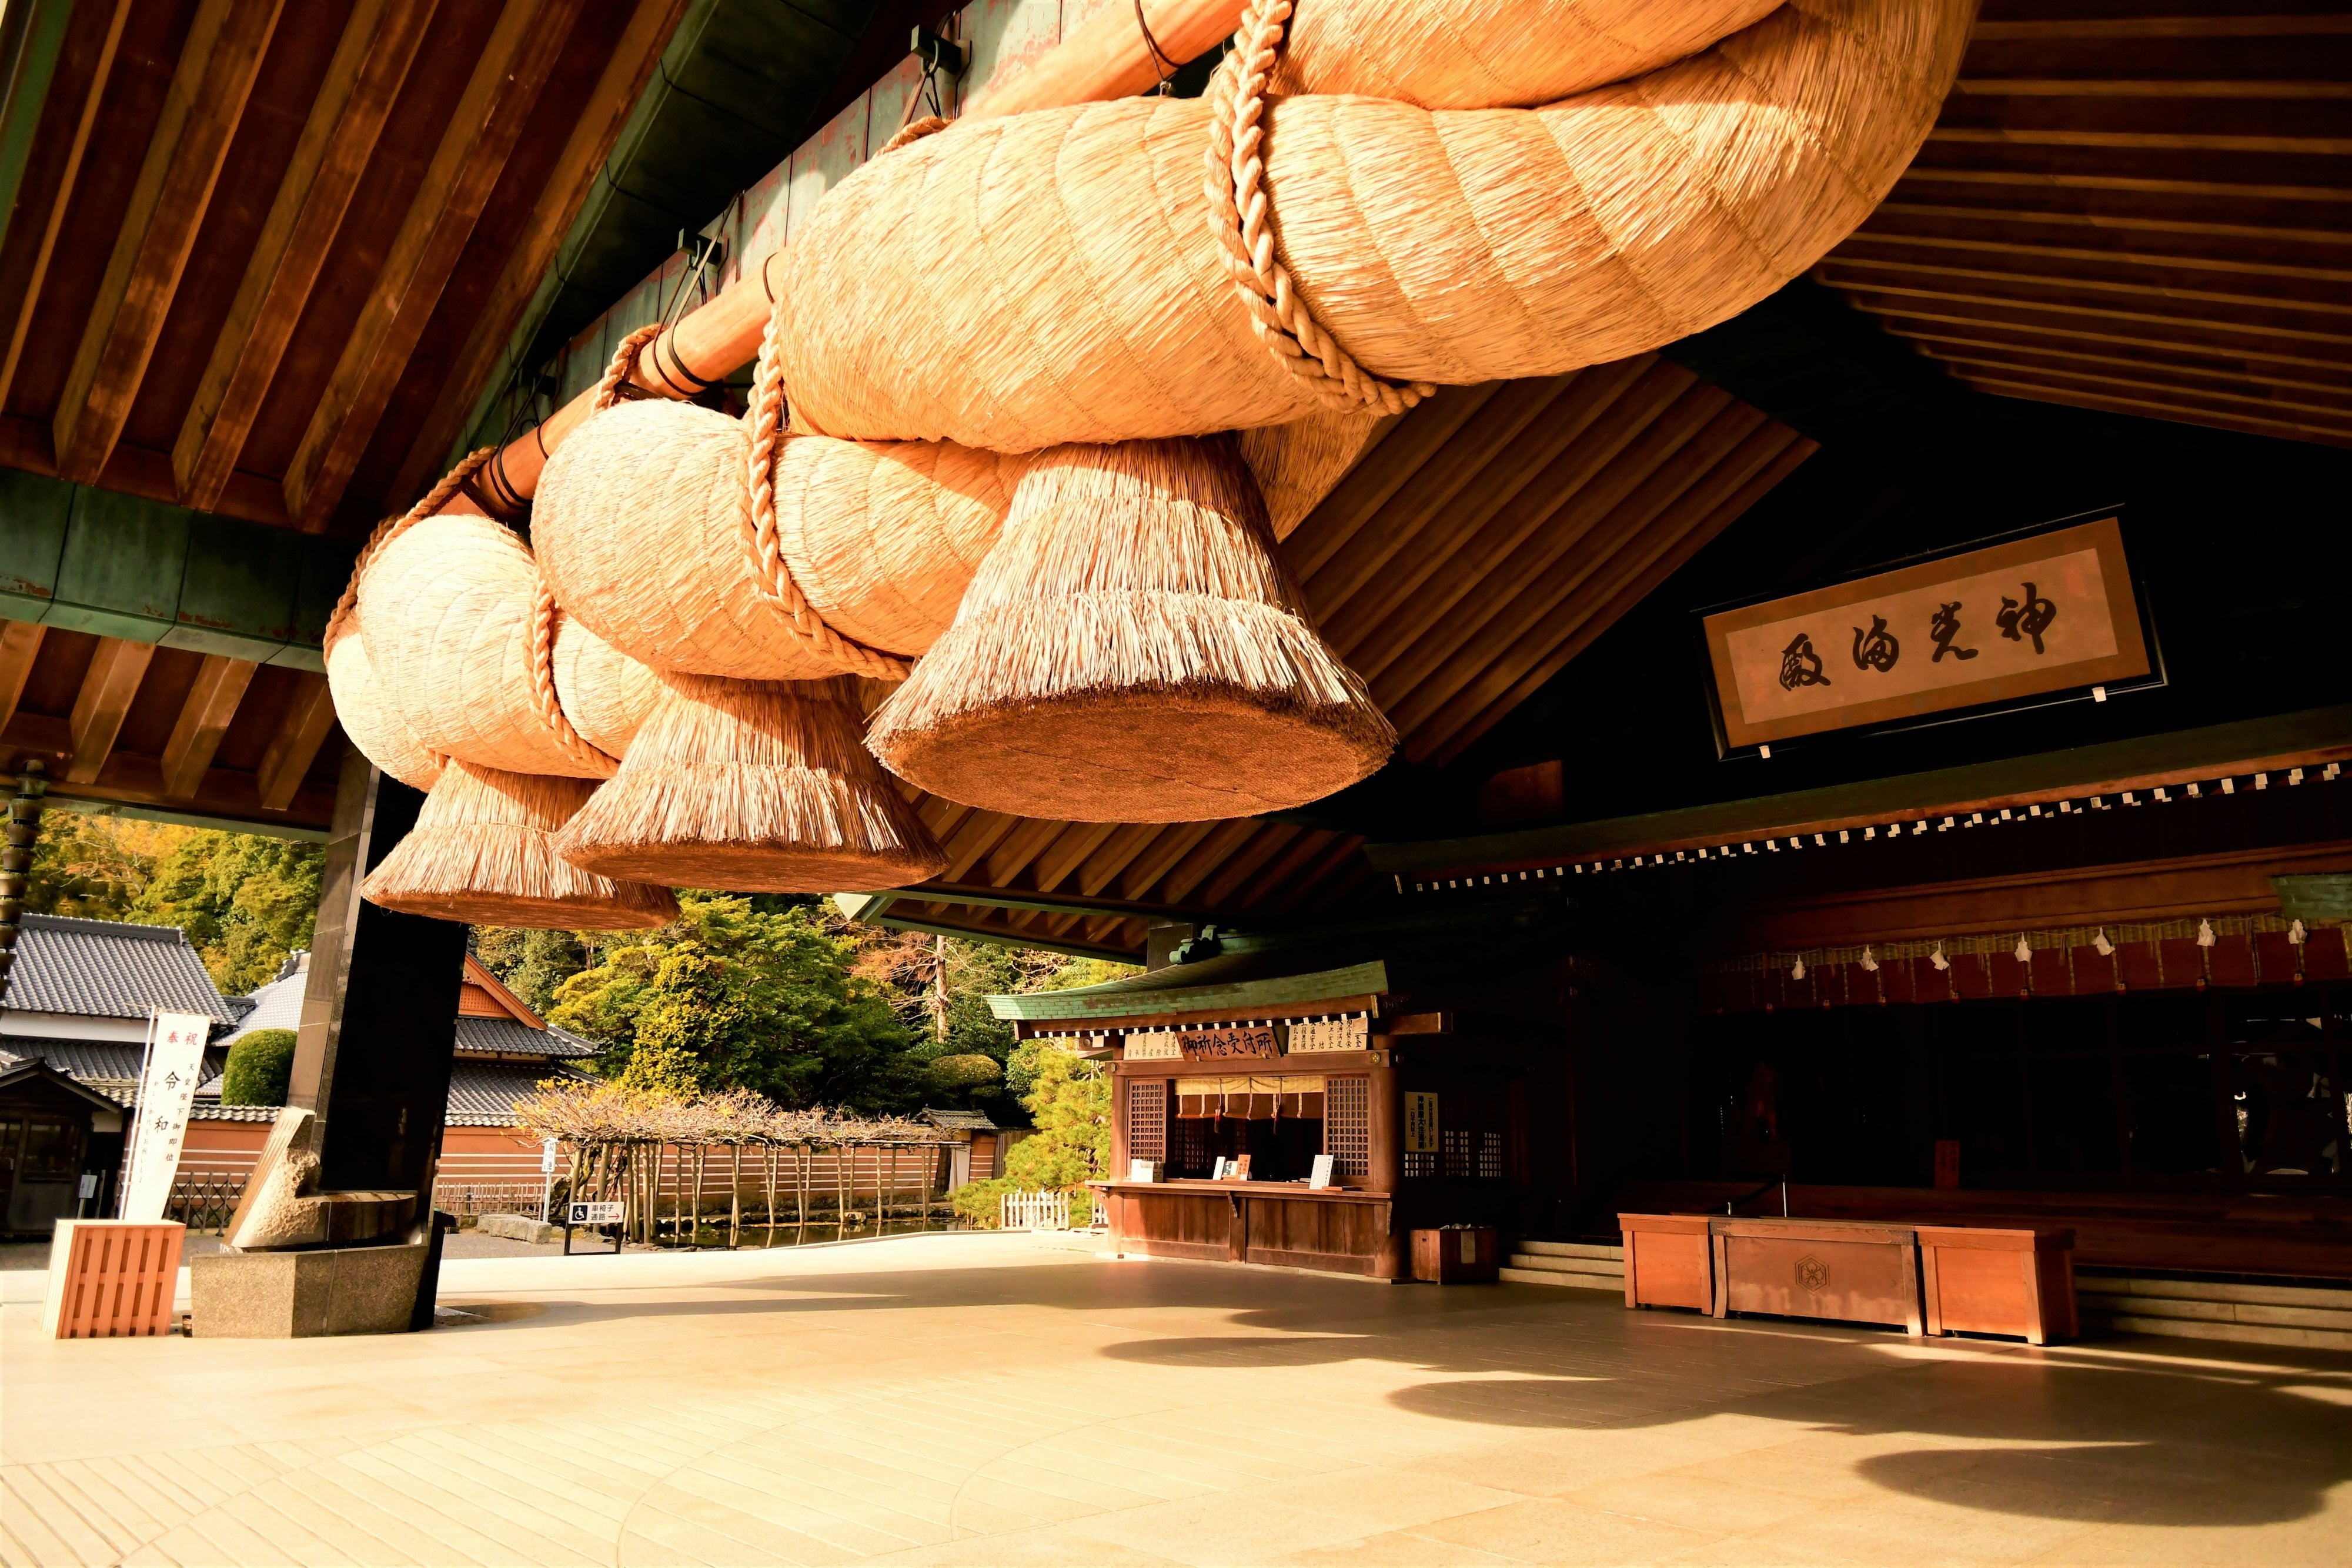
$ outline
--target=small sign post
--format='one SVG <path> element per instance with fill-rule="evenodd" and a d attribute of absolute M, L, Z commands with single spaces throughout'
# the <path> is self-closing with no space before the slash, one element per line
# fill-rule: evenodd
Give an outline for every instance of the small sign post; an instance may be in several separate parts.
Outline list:
<path fill-rule="evenodd" d="M 619 1201 L 575 1201 L 568 1203 L 563 1222 L 564 1239 L 563 1256 L 572 1256 L 572 1232 L 575 1227 L 590 1228 L 614 1228 L 614 1253 L 617 1255 L 624 1249 L 624 1240 L 618 1228 L 625 1224 L 625 1206 Z"/>
<path fill-rule="evenodd" d="M 551 1136 L 543 1139 L 541 1164 L 543 1181 L 542 1207 L 542 1221 L 549 1219 L 551 1202 L 551 1180 L 557 1166 L 558 1140 Z"/>
<path fill-rule="evenodd" d="M 156 1223 L 163 1219 L 192 1110 L 212 1020 L 204 1015 L 160 1011 L 152 1015 L 142 1079 L 131 1134 L 131 1152 L 118 1216 L 128 1220 Z"/>

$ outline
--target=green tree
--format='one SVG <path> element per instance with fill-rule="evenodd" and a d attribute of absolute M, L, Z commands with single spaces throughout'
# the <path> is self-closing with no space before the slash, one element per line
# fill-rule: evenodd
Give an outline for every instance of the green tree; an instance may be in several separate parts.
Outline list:
<path fill-rule="evenodd" d="M 751 898 L 681 893 L 681 917 L 669 926 L 609 946 L 596 963 L 557 986 L 549 1020 L 601 1044 L 606 1071 L 625 1075 L 633 1054 L 651 1048 L 691 1058 L 701 1088 L 748 1088 L 789 1107 L 824 1104 L 873 1113 L 910 1108 L 920 1100 L 923 1061 L 909 1055 L 908 1031 L 874 983 L 852 973 L 854 943 L 825 929 L 824 912 L 814 903 L 757 904 Z"/>
<path fill-rule="evenodd" d="M 590 950 L 586 935 L 573 931 L 480 926 L 473 928 L 472 944 L 476 956 L 531 1009 L 545 1017 L 562 982 L 588 967 Z"/>
<path fill-rule="evenodd" d="M 297 1040 L 296 1030 L 279 1029 L 255 1030 L 239 1038 L 229 1049 L 222 1081 L 221 1100 L 223 1104 L 279 1106 L 285 1104 Z"/>
<path fill-rule="evenodd" d="M 224 993 L 242 993 L 271 979 L 289 950 L 310 947 L 313 936 L 324 857 L 323 846 L 261 836 L 197 829 L 164 855 L 139 896 L 131 917 L 141 922 L 182 926 Z"/>
<path fill-rule="evenodd" d="M 137 901 L 154 874 L 157 860 L 193 830 L 169 828 L 79 810 L 53 801 L 44 814 L 28 873 L 26 905 L 29 913 L 117 921 L 134 919 Z"/>
<path fill-rule="evenodd" d="M 1043 1040 L 1024 1043 L 1023 1051 L 1029 1056 L 1030 1090 L 1024 1097 L 1037 1131 L 1013 1147 L 1006 1161 L 1007 1175 L 1024 1190 L 1066 1190 L 1110 1176 L 1112 1080 L 1103 1063 L 1085 1060 L 1070 1048 Z"/>

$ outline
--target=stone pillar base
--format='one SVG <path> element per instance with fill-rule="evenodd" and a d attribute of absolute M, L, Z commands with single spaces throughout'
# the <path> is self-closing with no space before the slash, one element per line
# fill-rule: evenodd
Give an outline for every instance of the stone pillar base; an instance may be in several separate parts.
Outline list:
<path fill-rule="evenodd" d="M 191 1259 L 192 1334 L 199 1338 L 293 1338 L 409 1332 L 427 1259 L 427 1243 L 414 1244 L 291 1251 L 200 1254 Z"/>

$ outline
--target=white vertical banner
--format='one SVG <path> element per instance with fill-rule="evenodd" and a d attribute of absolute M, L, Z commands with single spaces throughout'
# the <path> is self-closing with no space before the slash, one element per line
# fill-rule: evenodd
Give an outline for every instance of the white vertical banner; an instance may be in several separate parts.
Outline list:
<path fill-rule="evenodd" d="M 126 1220 L 153 1222 L 163 1219 L 193 1106 L 212 1019 L 203 1015 L 159 1011 L 152 1018 L 144 1067 L 135 1114 L 129 1172 L 125 1181 L 120 1216 Z"/>

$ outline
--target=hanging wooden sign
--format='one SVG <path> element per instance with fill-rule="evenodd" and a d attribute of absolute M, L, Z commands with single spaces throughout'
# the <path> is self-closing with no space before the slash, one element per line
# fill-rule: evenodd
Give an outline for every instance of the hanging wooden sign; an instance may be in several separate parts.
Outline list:
<path fill-rule="evenodd" d="M 2116 518 L 2109 517 L 1705 617 L 1703 624 L 1721 711 L 1725 744 L 1734 748 L 2075 687 L 2111 684 L 2147 675 L 2152 669 Z"/>
<path fill-rule="evenodd" d="M 1255 1027 L 1178 1031 L 1177 1039 L 1185 1059 L 1194 1061 L 1213 1061 L 1279 1057 L 1279 1040 L 1273 1027 Z"/>

